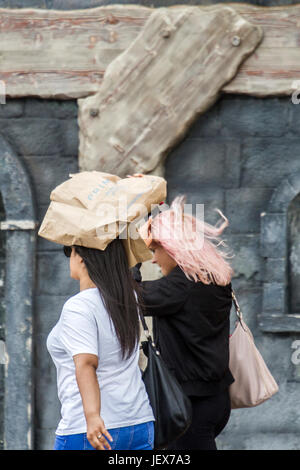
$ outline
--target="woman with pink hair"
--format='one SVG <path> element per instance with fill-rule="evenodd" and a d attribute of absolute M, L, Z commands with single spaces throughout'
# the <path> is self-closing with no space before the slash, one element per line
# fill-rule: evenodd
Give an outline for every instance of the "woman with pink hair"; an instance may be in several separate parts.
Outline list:
<path fill-rule="evenodd" d="M 185 392 L 191 399 L 193 410 L 192 424 L 184 435 L 169 445 L 168 449 L 176 450 L 197 449 L 217 450 L 215 439 L 225 427 L 229 419 L 231 410 L 229 392 L 229 386 L 233 383 L 234 379 L 229 369 L 229 343 L 230 313 L 232 304 L 231 289 L 231 282 L 233 271 L 228 261 L 229 255 L 221 247 L 226 245 L 219 237 L 228 225 L 228 219 L 217 209 L 223 220 L 219 226 L 213 226 L 184 212 L 185 196 L 177 196 L 169 208 L 148 221 L 140 230 L 140 234 L 153 253 L 152 262 L 159 265 L 163 276 L 159 279 L 151 281 L 141 281 L 139 265 L 132 269 L 136 280 L 141 282 L 142 294 L 146 309 L 145 314 L 153 317 L 153 329 L 154 339 L 164 361 L 173 372 Z"/>

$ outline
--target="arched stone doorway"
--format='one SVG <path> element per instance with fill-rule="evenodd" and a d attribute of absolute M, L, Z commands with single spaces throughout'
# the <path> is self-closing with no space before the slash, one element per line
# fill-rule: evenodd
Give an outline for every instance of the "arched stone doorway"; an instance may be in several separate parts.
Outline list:
<path fill-rule="evenodd" d="M 299 253 L 298 243 L 299 229 L 299 216 L 300 172 L 296 172 L 283 180 L 271 197 L 267 211 L 261 214 L 261 253 L 264 260 L 265 269 L 263 287 L 263 300 L 262 313 L 259 317 L 259 326 L 263 331 L 272 332 L 300 332 L 300 312 L 295 311 L 299 304 L 299 295 L 295 292 L 291 295 L 299 276 L 295 258 Z"/>
<path fill-rule="evenodd" d="M 36 235 L 35 231 L 36 223 L 34 199 L 28 175 L 21 161 L 4 139 L 0 137 L 0 188 L 5 214 L 5 220 L 1 222 L 0 229 L 6 233 L 5 254 L 5 278 L 4 295 L 5 317 L 5 347 L 6 353 L 4 393 L 4 449 L 32 449 L 33 398 L 32 363 L 32 333 L 33 289 L 35 273 L 35 251 Z"/>

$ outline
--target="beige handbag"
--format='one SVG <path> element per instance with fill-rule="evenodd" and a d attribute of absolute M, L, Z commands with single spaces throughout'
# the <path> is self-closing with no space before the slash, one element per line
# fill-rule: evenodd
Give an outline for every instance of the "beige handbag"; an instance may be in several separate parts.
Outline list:
<path fill-rule="evenodd" d="M 279 388 L 255 345 L 253 336 L 250 330 L 243 320 L 242 314 L 235 295 L 232 290 L 232 296 L 238 319 L 235 329 L 229 339 L 229 348 L 230 354 L 229 367 L 235 381 L 229 388 L 231 401 L 231 409 L 239 408 L 254 407 L 264 402 L 275 394 Z"/>

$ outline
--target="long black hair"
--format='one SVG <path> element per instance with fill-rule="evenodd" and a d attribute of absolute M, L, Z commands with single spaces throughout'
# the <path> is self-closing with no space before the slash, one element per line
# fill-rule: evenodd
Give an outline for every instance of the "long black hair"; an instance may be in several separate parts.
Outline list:
<path fill-rule="evenodd" d="M 123 358 L 128 358 L 132 354 L 136 347 L 140 337 L 139 308 L 144 314 L 145 308 L 142 298 L 141 292 L 141 288 L 134 278 L 129 266 L 125 248 L 121 239 L 116 238 L 103 250 L 74 245 L 75 251 L 82 257 L 88 272 L 90 279 L 94 282 L 98 289 L 105 307 L 113 323 L 121 348 Z M 134 296 L 136 291 L 137 298 Z"/>

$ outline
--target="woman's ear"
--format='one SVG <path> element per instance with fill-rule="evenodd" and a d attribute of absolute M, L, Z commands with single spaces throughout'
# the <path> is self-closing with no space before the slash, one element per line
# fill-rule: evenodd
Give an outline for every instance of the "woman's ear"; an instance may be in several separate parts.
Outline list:
<path fill-rule="evenodd" d="M 72 247 L 72 252 L 71 256 L 72 256 L 74 261 L 77 265 L 79 267 L 84 269 L 85 268 L 86 270 L 86 267 L 83 259 L 78 252 L 77 253 L 75 247 Z"/>
<path fill-rule="evenodd" d="M 77 253 L 76 252 L 77 258 L 77 262 L 81 265 L 79 266 L 83 269 L 86 269 L 86 266 L 82 257 Z"/>
<path fill-rule="evenodd" d="M 82 260 L 82 258 L 78 252 L 76 250 L 74 246 L 72 246 L 72 255 L 78 259 L 76 260 Z"/>

